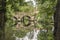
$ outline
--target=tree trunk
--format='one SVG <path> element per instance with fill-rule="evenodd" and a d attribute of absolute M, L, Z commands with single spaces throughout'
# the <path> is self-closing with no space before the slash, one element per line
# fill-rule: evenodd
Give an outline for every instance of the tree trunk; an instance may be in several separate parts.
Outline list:
<path fill-rule="evenodd" d="M 54 32 L 54 36 L 55 40 L 60 40 L 60 0 L 57 0 L 56 10 L 54 16 L 54 24 L 55 22 L 54 26 L 55 28 Z"/>
<path fill-rule="evenodd" d="M 4 39 L 5 37 L 5 36 L 4 33 L 5 35 L 4 28 L 5 24 L 4 26 L 5 22 L 5 19 L 4 21 L 5 17 L 5 0 L 0 0 L 0 7 L 1 5 L 0 10 L 0 40 L 6 40 Z"/>

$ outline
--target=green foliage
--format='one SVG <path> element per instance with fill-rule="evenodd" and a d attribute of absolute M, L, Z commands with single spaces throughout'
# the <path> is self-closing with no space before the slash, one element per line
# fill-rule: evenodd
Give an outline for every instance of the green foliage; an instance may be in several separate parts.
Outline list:
<path fill-rule="evenodd" d="M 27 5 L 28 3 L 27 2 L 24 2 L 24 0 L 6 0 L 6 17 L 7 17 L 6 27 L 5 27 L 5 35 L 6 35 L 6 40 L 14 40 L 14 38 L 12 37 L 13 34 L 16 33 L 16 35 L 17 37 L 22 37 L 26 35 L 26 34 L 29 30 L 24 30 L 22 31 L 22 29 L 21 30 L 19 30 L 19 32 L 18 31 L 17 32 L 15 26 L 12 25 L 15 24 L 15 21 L 14 22 L 12 18 L 13 18 L 13 15 L 15 15 L 15 12 L 30 12 L 33 11 L 34 8 L 33 8 L 33 6 L 30 5 L 31 6 Z M 25 21 L 24 21 L 25 22 Z M 26 24 L 26 23 L 25 24 Z M 14 31 L 13 31 L 14 30 Z"/>
<path fill-rule="evenodd" d="M 42 28 L 47 29 L 48 27 L 48 32 L 41 31 L 39 35 L 38 36 L 38 40 L 53 40 L 53 32 L 51 31 L 52 29 L 53 26 L 54 28 L 53 24 L 54 26 L 54 21 L 53 17 L 55 9 L 54 7 L 56 6 L 57 0 L 36 0 L 37 3 L 37 7 L 39 11 L 38 15 L 36 15 L 36 18 L 38 22 L 38 24 L 36 24 L 37 28 Z M 14 24 L 13 20 L 12 19 L 12 18 L 16 11 L 23 12 L 32 12 L 34 9 L 34 7 L 30 5 L 29 6 L 27 2 L 24 2 L 24 0 L 17 0 L 19 1 L 15 0 L 6 0 L 6 12 L 7 10 L 6 15 L 7 19 L 5 32 L 6 34 L 6 40 L 13 40 L 12 34 L 16 33 L 16 36 L 21 37 L 25 36 L 28 31 L 29 30 L 22 30 L 22 29 L 18 31 L 15 31 L 13 32 L 12 24 Z M 28 24 L 28 20 L 24 20 L 25 24 L 27 24 Z M 1 5 L 0 7 L 1 9 Z M 27 23 L 26 23 L 26 22 L 27 22 Z"/>
<path fill-rule="evenodd" d="M 17 37 L 20 37 L 21 38 L 25 36 L 27 32 L 24 30 L 17 30 L 19 31 L 15 31 L 17 32 L 15 33 Z"/>
<path fill-rule="evenodd" d="M 11 27 L 5 27 L 5 40 L 15 40 L 15 38 L 13 36 L 13 31 Z"/>
<path fill-rule="evenodd" d="M 57 1 L 58 0 L 36 0 L 37 2 L 37 6 L 39 11 L 39 15 L 37 15 L 38 21 L 40 23 L 41 27 L 39 28 L 43 27 L 42 28 L 50 30 L 50 32 L 49 30 L 46 34 L 42 32 L 41 31 L 39 37 L 38 35 L 38 40 L 55 40 L 53 38 L 53 34 L 52 29 L 54 26 L 54 22 L 53 15 L 54 17 L 55 8 Z M 46 37 L 44 36 L 47 35 Z"/>
<path fill-rule="evenodd" d="M 29 12 L 33 11 L 34 8 L 32 6 L 28 6 L 24 5 L 26 6 L 20 6 L 19 10 L 22 12 Z"/>
<path fill-rule="evenodd" d="M 28 25 L 29 23 L 29 18 L 28 17 L 24 17 L 23 23 L 25 24 L 23 25 Z"/>
<path fill-rule="evenodd" d="M 54 40 L 53 32 L 51 30 L 47 30 L 49 31 L 47 32 L 41 30 L 40 34 L 38 34 L 38 40 Z"/>
<path fill-rule="evenodd" d="M 6 0 L 6 14 L 7 20 L 5 29 L 5 33 L 6 37 L 5 35 L 6 39 L 7 40 L 15 40 L 15 38 L 13 38 L 13 34 L 14 34 L 12 26 L 14 23 L 12 19 L 14 14 L 15 14 L 15 11 L 20 11 L 20 6 L 24 4 L 24 2 L 23 4 L 24 0 L 17 0 L 19 1 L 15 0 Z M 21 3 L 22 3 L 22 4 L 21 5 Z"/>
<path fill-rule="evenodd" d="M 38 33 L 38 40 L 47 40 L 47 33 L 43 31 L 41 31 L 39 35 Z"/>

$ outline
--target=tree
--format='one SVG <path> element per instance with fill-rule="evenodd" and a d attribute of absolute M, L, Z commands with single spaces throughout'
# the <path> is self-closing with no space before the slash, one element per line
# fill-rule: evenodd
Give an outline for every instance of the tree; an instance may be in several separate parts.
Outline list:
<path fill-rule="evenodd" d="M 5 27 L 5 0 L 0 0 L 0 40 L 5 40 L 5 34 L 4 36 L 5 33 L 5 29 L 4 31 Z"/>
<path fill-rule="evenodd" d="M 60 40 L 60 31 L 59 33 L 60 27 L 60 20 L 59 22 L 60 18 L 60 0 L 57 0 L 56 10 L 54 16 L 54 24 L 55 22 L 54 26 L 55 28 L 54 32 L 55 40 Z"/>
<path fill-rule="evenodd" d="M 54 40 L 53 38 L 55 37 L 53 36 L 52 28 L 54 27 L 54 19 L 53 19 L 53 15 L 54 15 L 55 9 L 54 7 L 56 6 L 57 0 L 36 0 L 37 1 L 37 6 L 39 11 L 39 15 L 38 15 L 38 18 L 40 17 L 40 19 L 38 19 L 40 23 L 40 25 L 43 25 L 41 27 L 43 27 L 43 29 L 47 30 L 46 34 L 42 33 L 39 34 L 43 36 L 38 36 L 38 37 L 43 37 L 40 40 L 45 40 L 45 38 L 46 38 L 46 40 Z M 47 37 L 44 37 L 44 35 L 47 35 Z M 43 39 L 44 38 L 44 39 Z"/>

